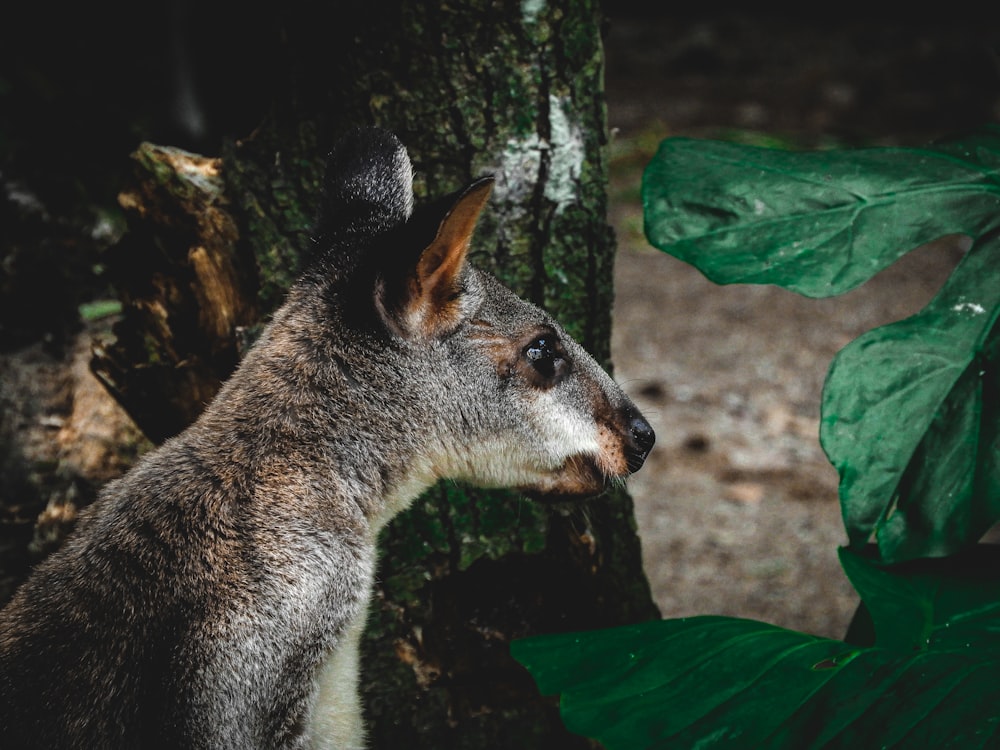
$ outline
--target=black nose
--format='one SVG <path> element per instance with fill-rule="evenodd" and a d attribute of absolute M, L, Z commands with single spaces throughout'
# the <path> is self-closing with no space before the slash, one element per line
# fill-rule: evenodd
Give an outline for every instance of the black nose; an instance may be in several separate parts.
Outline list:
<path fill-rule="evenodd" d="M 630 471 L 635 472 L 641 467 L 649 454 L 655 442 L 655 432 L 643 416 L 636 411 L 629 421 L 629 427 L 631 439 L 628 454 L 628 462 Z"/>

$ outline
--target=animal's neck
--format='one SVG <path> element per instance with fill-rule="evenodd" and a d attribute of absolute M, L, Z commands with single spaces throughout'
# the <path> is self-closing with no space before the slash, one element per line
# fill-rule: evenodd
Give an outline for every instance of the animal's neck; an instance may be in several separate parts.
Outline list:
<path fill-rule="evenodd" d="M 344 393 L 331 393 L 329 388 L 304 388 L 300 381 L 295 403 L 288 403 L 261 391 L 266 388 L 280 392 L 282 387 L 268 386 L 268 361 L 248 361 L 227 387 L 225 408 L 209 408 L 188 436 L 189 445 L 236 492 L 262 507 L 260 513 L 286 513 L 303 521 L 313 516 L 316 524 L 325 525 L 358 515 L 373 535 L 437 480 L 432 446 L 422 444 L 412 425 L 407 429 L 399 415 L 387 414 L 381 427 L 355 415 L 362 412 L 346 391 L 357 387 L 349 383 L 343 384 Z"/>

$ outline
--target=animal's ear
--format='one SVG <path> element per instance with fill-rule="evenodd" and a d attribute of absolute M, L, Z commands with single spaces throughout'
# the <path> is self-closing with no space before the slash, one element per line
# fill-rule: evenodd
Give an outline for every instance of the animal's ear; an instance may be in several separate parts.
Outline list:
<path fill-rule="evenodd" d="M 392 318 L 398 331 L 404 335 L 426 338 L 442 335 L 454 329 L 464 316 L 463 303 L 462 275 L 471 241 L 480 215 L 489 198 L 494 182 L 493 177 L 485 177 L 474 182 L 460 193 L 440 222 L 433 240 L 424 248 L 412 269 L 407 269 L 405 280 L 399 289 L 400 298 L 394 300 Z"/>
<path fill-rule="evenodd" d="M 372 127 L 355 129 L 342 136 L 327 157 L 326 174 L 324 180 L 324 200 L 321 209 L 318 233 L 328 238 L 370 236 L 387 231 L 405 222 L 413 210 L 412 167 L 406 149 L 396 136 L 388 131 Z"/>

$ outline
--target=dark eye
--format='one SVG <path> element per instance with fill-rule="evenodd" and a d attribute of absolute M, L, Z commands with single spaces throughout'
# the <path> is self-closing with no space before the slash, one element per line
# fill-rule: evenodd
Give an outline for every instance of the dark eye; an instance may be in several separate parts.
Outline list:
<path fill-rule="evenodd" d="M 565 366 L 565 360 L 562 354 L 562 350 L 556 338 L 552 336 L 539 336 L 530 343 L 524 350 L 524 356 L 537 373 L 548 379 L 555 378 Z"/>

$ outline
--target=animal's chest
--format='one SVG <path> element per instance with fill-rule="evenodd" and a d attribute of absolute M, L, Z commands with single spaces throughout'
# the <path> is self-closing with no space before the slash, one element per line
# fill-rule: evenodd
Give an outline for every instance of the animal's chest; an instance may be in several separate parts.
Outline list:
<path fill-rule="evenodd" d="M 359 644 L 364 625 L 373 568 L 374 551 L 329 546 L 311 555 L 309 564 L 268 577 L 268 582 L 255 591 L 248 609 L 232 608 L 224 626 L 212 634 L 211 656 L 193 679 L 204 681 L 202 694 L 213 696 L 214 707 L 203 712 L 209 726 L 234 726 L 249 736 L 269 739 L 260 746 L 362 748 L 361 714 L 356 693 Z M 253 742 L 228 746 L 258 746 Z"/>
<path fill-rule="evenodd" d="M 334 748 L 346 750 L 363 750 L 364 738 L 361 706 L 358 694 L 360 644 L 366 621 L 375 565 L 375 544 L 354 547 L 354 554 L 341 549 L 341 560 L 327 560 L 324 570 L 328 587 L 325 596 L 322 632 L 313 632 L 311 641 L 321 654 L 318 661 L 310 667 L 308 707 L 305 713 L 305 746 L 312 748 Z"/>
<path fill-rule="evenodd" d="M 360 667 L 360 643 L 366 620 L 367 608 L 363 608 L 349 624 L 336 648 L 327 653 L 317 673 L 313 705 L 309 717 L 306 735 L 310 740 L 313 748 L 343 748 L 347 750 L 361 750 L 364 746 L 364 736 L 361 705 L 358 690 Z"/>

